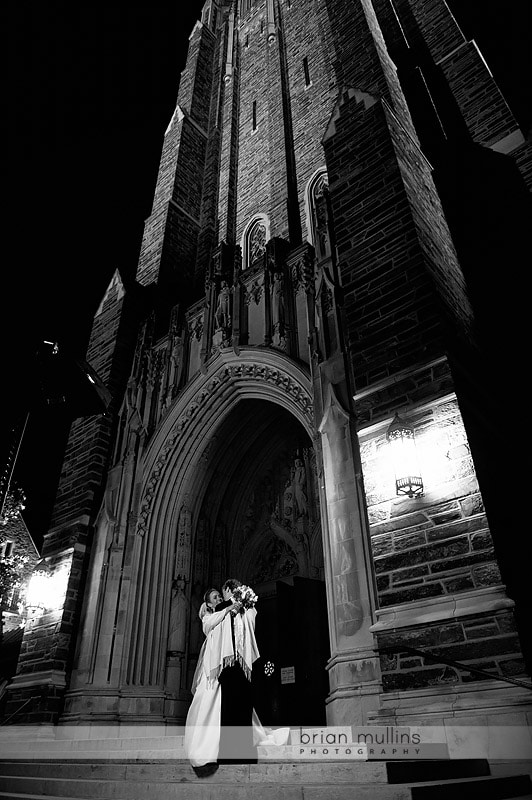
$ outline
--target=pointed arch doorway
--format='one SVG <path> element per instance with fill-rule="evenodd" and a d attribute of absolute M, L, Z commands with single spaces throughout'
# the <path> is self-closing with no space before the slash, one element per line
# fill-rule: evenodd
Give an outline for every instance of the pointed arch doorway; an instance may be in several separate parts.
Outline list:
<path fill-rule="evenodd" d="M 188 672 L 190 680 L 202 639 L 197 613 L 203 592 L 209 586 L 219 587 L 227 577 L 236 577 L 252 586 L 259 596 L 256 632 L 261 657 L 254 667 L 253 680 L 256 707 L 263 724 L 282 725 L 325 725 L 325 701 L 328 691 L 326 663 L 330 655 L 324 575 L 323 552 L 315 451 L 308 435 L 296 418 L 278 404 L 261 399 L 242 399 L 218 427 L 206 447 L 203 469 L 194 490 L 198 513 L 193 553 L 191 610 L 188 643 Z"/>

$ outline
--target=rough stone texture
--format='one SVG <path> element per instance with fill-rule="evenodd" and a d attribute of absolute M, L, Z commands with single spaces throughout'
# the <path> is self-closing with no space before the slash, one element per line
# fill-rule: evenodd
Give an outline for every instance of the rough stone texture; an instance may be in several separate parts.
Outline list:
<path fill-rule="evenodd" d="M 529 137 L 529 140 L 513 151 L 511 155 L 515 160 L 518 167 L 530 191 L 532 191 L 532 141 Z"/>
<path fill-rule="evenodd" d="M 499 584 L 501 580 L 490 533 L 463 423 L 455 400 L 447 400 L 426 409 L 415 421 L 415 434 L 424 485 L 423 498 L 396 498 L 393 469 L 389 462 L 385 428 L 379 435 L 365 436 L 361 431 L 361 453 L 367 503 L 372 535 L 372 546 L 380 605 L 384 607 L 430 597 L 442 596 Z"/>
<path fill-rule="evenodd" d="M 500 677 L 524 675 L 525 671 L 518 638 L 512 613 L 504 612 L 484 617 L 442 622 L 424 626 L 423 630 L 404 628 L 400 632 L 378 635 L 379 648 L 405 645 L 444 659 L 457 662 L 463 666 L 439 664 L 433 658 L 429 659 L 404 651 L 380 656 L 384 691 L 410 690 L 425 687 L 464 683 L 494 679 Z M 486 671 L 489 675 L 481 675 L 469 672 L 465 665 Z"/>

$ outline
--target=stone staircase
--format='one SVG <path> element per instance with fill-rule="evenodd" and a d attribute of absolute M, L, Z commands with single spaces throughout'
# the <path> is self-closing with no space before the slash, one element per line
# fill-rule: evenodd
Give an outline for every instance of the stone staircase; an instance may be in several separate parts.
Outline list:
<path fill-rule="evenodd" d="M 461 799 L 504 800 L 508 798 L 532 799 L 530 763 L 490 763 L 486 758 L 434 758 L 399 760 L 371 760 L 366 756 L 348 760 L 343 753 L 302 760 L 293 756 L 300 748 L 260 746 L 258 764 L 223 764 L 210 778 L 198 779 L 183 754 L 183 737 L 168 734 L 156 736 L 154 729 L 142 736 L 137 728 L 134 735 L 104 736 L 103 728 L 72 737 L 57 729 L 52 736 L 40 730 L 30 737 L 19 728 L 10 731 L 3 727 L 0 737 L 0 800 L 80 800 L 284 800 L 436 800 Z"/>
<path fill-rule="evenodd" d="M 171 761 L 166 759 L 55 761 L 21 759 L 0 761 L 0 799 L 5 800 L 31 800 L 45 797 L 49 800 L 87 799 L 102 800 L 445 800 L 451 798 L 473 800 L 502 800 L 506 798 L 532 798 L 532 784 L 529 775 L 491 775 L 488 762 L 483 760 L 387 762 L 381 761 L 299 763 L 270 761 L 251 765 L 221 765 L 213 776 L 198 780 L 187 762 L 180 760 Z"/>

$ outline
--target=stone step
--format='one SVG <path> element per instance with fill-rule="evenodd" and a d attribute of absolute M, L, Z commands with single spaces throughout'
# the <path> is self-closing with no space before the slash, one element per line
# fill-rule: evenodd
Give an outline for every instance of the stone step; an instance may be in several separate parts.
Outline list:
<path fill-rule="evenodd" d="M 365 784 L 352 782 L 342 785 L 335 783 L 301 783 L 286 776 L 283 783 L 258 782 L 254 783 L 248 781 L 236 782 L 230 779 L 220 780 L 228 768 L 224 764 L 211 778 L 199 779 L 194 776 L 187 780 L 172 782 L 142 781 L 109 781 L 50 778 L 36 778 L 17 776 L 3 777 L 0 788 L 3 793 L 18 800 L 23 795 L 64 798 L 110 800 L 194 800 L 271 800 L 352 800 L 354 796 L 359 800 L 412 800 L 409 787 L 405 785 Z"/>
<path fill-rule="evenodd" d="M 396 770 L 397 764 L 371 762 L 326 764 L 285 764 L 222 765 L 214 775 L 205 779 L 198 779 L 188 764 L 178 762 L 173 764 L 133 763 L 50 763 L 22 762 L 0 762 L 0 799 L 21 800 L 25 797 L 68 800 L 147 800 L 245 800 L 351 800 L 355 797 L 359 800 L 446 800 L 453 795 L 470 799 L 495 800 L 532 796 L 532 786 L 529 775 L 458 777 L 417 782 L 386 783 L 389 777 L 414 779 L 428 776 L 426 763 L 422 763 L 416 774 L 416 765 L 409 764 L 410 774 Z M 458 771 L 482 772 L 485 764 L 458 764 Z M 433 763 L 435 776 L 442 765 Z"/>
<path fill-rule="evenodd" d="M 416 782 L 444 780 L 463 778 L 488 776 L 492 774 L 488 761 L 484 759 L 468 759 L 437 761 L 428 760 L 424 761 L 396 761 L 386 762 L 387 777 L 390 783 L 411 783 Z"/>
<path fill-rule="evenodd" d="M 409 762 L 359 762 L 355 765 L 349 762 L 299 763 L 272 762 L 255 765 L 249 768 L 249 781 L 259 780 L 282 781 L 287 772 L 309 782 L 329 782 L 345 783 L 355 780 L 359 782 L 406 783 L 486 776 L 490 775 L 490 767 L 487 761 L 480 760 Z M 147 762 L 130 760 L 103 760 L 90 762 L 71 759 L 67 761 L 0 761 L 0 776 L 19 775 L 30 777 L 50 776 L 65 778 L 89 778 L 103 780 L 133 780 L 154 778 L 158 781 L 171 781 L 187 779 L 192 773 L 189 762 L 161 760 Z M 236 765 L 230 769 L 237 769 L 236 776 L 248 767 Z"/>
<path fill-rule="evenodd" d="M 14 794 L 11 792 L 0 792 L 0 800 L 42 800 L 42 794 Z M 72 797 L 59 797 L 51 795 L 47 795 L 45 800 L 78 800 L 78 798 Z M 532 794 L 521 794 L 516 797 L 513 797 L 512 800 L 532 800 Z M 274 796 L 277 800 L 278 795 Z M 320 798 L 315 799 L 320 800 Z"/>
<path fill-rule="evenodd" d="M 169 757 L 165 754 L 171 753 L 173 758 L 185 758 L 183 736 L 170 737 L 147 737 L 58 739 L 52 740 L 45 739 L 0 741 L 0 757 L 5 758 L 14 755 L 23 758 L 45 758 L 77 756 L 89 756 L 94 757 L 101 753 L 108 757 L 124 754 L 136 754 L 143 751 L 150 754 L 160 751 L 163 758 Z M 152 756 L 146 754 L 146 759 Z"/>
<path fill-rule="evenodd" d="M 444 782 L 430 782 L 418 785 L 392 785 L 351 783 L 347 785 L 295 783 L 246 783 L 220 782 L 216 777 L 217 773 L 210 778 L 193 782 L 136 782 L 62 779 L 12 778 L 1 782 L 2 796 L 20 800 L 25 796 L 66 799 L 94 798 L 110 800 L 123 800 L 148 797 L 153 800 L 232 800 L 331 800 L 390 800 L 448 800 L 451 795 L 466 797 L 470 800 L 503 800 L 526 796 L 525 777 L 468 779 Z"/>
<path fill-rule="evenodd" d="M 189 763 L 184 761 L 176 762 L 141 763 L 129 762 L 98 763 L 74 762 L 15 762 L 0 762 L 0 781 L 13 777 L 53 778 L 104 781 L 154 781 L 159 783 L 174 782 L 195 782 L 199 781 Z M 382 762 L 365 762 L 353 764 L 344 762 L 336 763 L 297 763 L 282 763 L 221 765 L 216 773 L 218 782 L 241 783 L 275 783 L 292 782 L 349 784 L 353 783 L 384 784 L 388 782 L 386 764 Z"/>

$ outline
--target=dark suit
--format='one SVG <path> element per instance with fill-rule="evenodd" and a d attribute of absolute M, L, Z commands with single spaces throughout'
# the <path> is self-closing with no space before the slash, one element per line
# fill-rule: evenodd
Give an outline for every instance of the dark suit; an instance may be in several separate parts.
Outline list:
<path fill-rule="evenodd" d="M 234 665 L 225 667 L 220 674 L 219 680 L 221 687 L 221 732 L 219 758 L 219 762 L 230 761 L 241 763 L 256 762 L 257 758 L 256 749 L 253 745 L 252 722 L 253 704 L 251 683 L 246 677 L 240 665 L 236 662 Z M 231 605 L 232 601 L 228 600 L 221 603 L 215 608 L 217 612 Z M 234 616 L 230 614 L 233 643 L 233 650 L 235 650 L 234 629 Z"/>

